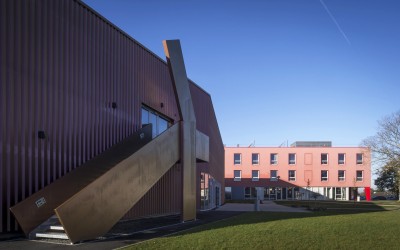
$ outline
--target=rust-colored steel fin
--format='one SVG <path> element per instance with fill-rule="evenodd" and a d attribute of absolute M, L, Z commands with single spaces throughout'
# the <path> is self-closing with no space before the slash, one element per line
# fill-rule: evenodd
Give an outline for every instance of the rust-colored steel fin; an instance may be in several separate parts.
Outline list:
<path fill-rule="evenodd" d="M 12 207 L 10 209 L 14 215 L 25 234 L 27 235 L 33 230 L 53 215 L 55 214 L 54 209 L 70 198 L 91 183 L 92 181 L 97 179 L 116 165 L 130 156 L 146 144 L 152 140 L 152 125 L 147 125 L 126 139 L 107 150 L 103 153 L 49 185 Z M 76 209 L 79 210 L 78 206 Z"/>
<path fill-rule="evenodd" d="M 98 237 L 103 235 L 107 232 L 120 220 L 123 215 L 139 201 L 161 177 L 179 160 L 179 130 L 180 124 L 175 124 L 170 128 L 147 144 L 135 153 L 117 164 L 111 169 L 55 209 L 56 212 L 68 236 L 73 243 Z"/>
<path fill-rule="evenodd" d="M 177 101 L 182 120 L 181 125 L 181 151 L 180 151 L 183 170 L 183 188 L 182 220 L 185 221 L 196 219 L 196 118 L 191 95 L 181 47 L 179 40 L 164 40 L 163 43 L 172 82 L 173 82 Z"/>

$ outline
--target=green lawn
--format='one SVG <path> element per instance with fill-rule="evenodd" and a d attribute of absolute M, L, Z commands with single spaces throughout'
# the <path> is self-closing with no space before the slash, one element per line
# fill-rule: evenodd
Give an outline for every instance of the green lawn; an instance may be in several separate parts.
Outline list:
<path fill-rule="evenodd" d="M 363 212 L 328 210 L 323 212 L 303 213 L 288 213 L 254 212 L 245 213 L 233 218 L 201 226 L 176 235 L 156 239 L 130 246 L 128 249 L 379 249 L 399 249 L 400 219 L 400 210 L 372 212 Z"/>
<path fill-rule="evenodd" d="M 276 204 L 294 207 L 319 207 L 327 209 L 349 210 L 348 209 L 359 211 L 361 212 L 365 210 L 374 210 L 379 211 L 400 209 L 400 202 L 396 201 L 364 201 L 360 202 L 348 201 L 333 201 L 329 200 L 325 201 L 303 200 L 298 200 L 294 201 L 275 201 Z"/>

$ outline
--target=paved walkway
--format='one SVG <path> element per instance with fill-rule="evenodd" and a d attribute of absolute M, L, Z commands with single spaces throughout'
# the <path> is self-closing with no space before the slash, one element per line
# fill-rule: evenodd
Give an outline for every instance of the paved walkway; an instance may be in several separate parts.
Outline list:
<path fill-rule="evenodd" d="M 263 204 L 259 204 L 259 207 L 260 211 L 279 212 L 309 212 L 311 211 L 304 209 L 306 208 L 291 207 L 279 205 L 277 204 L 272 201 L 263 201 Z M 215 210 L 217 211 L 255 211 L 255 204 L 233 203 L 227 203 L 217 209 Z"/>
<path fill-rule="evenodd" d="M 0 238 L 0 250 L 22 250 L 52 250 L 56 249 L 65 250 L 87 250 L 110 249 L 115 249 L 159 237 L 165 237 L 208 223 L 229 218 L 240 214 L 243 212 L 227 211 L 213 211 L 200 212 L 196 215 L 198 220 L 184 223 L 180 223 L 180 215 L 176 216 L 176 221 L 173 216 L 163 218 L 165 219 L 159 218 L 138 220 L 129 222 L 121 222 L 122 225 L 117 225 L 117 228 L 113 228 L 112 232 L 97 240 L 88 241 L 72 245 L 58 244 L 53 241 L 31 241 L 24 238 L 13 239 L 5 240 Z"/>
<path fill-rule="evenodd" d="M 76 249 L 96 250 L 99 249 L 114 249 L 154 238 L 166 236 L 173 234 L 204 224 L 235 216 L 243 212 L 254 211 L 254 204 L 240 204 L 228 203 L 215 210 L 198 213 L 196 221 L 184 223 L 180 223 L 180 216 L 165 217 L 164 219 L 146 219 L 128 222 L 123 222 L 111 231 L 114 232 L 108 234 L 100 240 L 88 241 L 83 243 L 72 245 L 60 245 L 53 242 L 37 241 L 30 241 L 23 238 L 13 239 L 15 235 L 11 235 L 8 240 L 4 237 L 0 238 L 0 250 L 6 249 L 10 250 L 14 249 L 18 250 L 23 249 L 36 249 L 40 250 L 67 249 L 71 250 Z M 302 208 L 295 208 L 278 205 L 271 201 L 264 201 L 263 204 L 259 204 L 260 211 L 281 212 L 310 212 Z"/>

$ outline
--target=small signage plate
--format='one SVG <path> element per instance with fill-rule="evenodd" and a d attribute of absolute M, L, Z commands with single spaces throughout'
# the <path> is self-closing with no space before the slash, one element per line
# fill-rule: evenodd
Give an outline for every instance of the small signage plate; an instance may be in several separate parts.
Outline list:
<path fill-rule="evenodd" d="M 44 197 L 39 198 L 41 199 L 36 200 L 36 202 L 35 203 L 38 208 L 39 208 L 47 203 L 46 202 L 46 201 Z"/>

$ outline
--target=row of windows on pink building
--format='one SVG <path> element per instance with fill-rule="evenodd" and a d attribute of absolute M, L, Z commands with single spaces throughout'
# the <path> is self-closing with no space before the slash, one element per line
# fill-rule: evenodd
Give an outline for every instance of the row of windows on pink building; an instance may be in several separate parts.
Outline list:
<path fill-rule="evenodd" d="M 289 147 L 225 147 L 225 190 L 226 198 L 236 200 L 249 199 L 272 200 L 294 200 L 309 199 L 336 200 L 371 199 L 371 154 L 369 148 L 361 147 L 332 147 L 332 143 L 328 141 L 322 142 L 295 142 Z"/>

